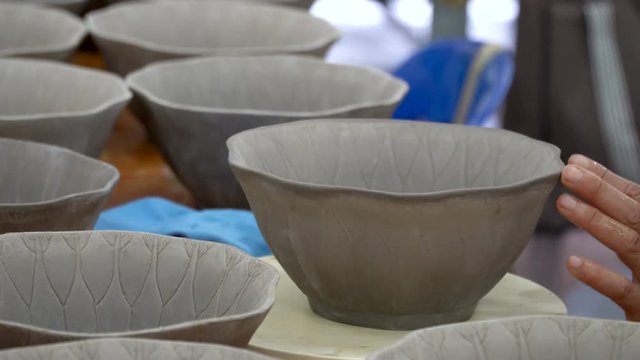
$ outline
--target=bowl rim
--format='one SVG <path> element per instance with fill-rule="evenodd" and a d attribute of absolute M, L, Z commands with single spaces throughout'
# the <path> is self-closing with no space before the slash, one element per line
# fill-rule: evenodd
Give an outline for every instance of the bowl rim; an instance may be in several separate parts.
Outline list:
<path fill-rule="evenodd" d="M 564 315 L 525 315 L 514 317 L 491 319 L 467 322 L 444 324 L 416 330 L 410 332 L 398 341 L 375 352 L 367 356 L 366 360 L 377 360 L 391 352 L 398 349 L 404 348 L 413 342 L 414 338 L 419 338 L 426 333 L 439 333 L 448 329 L 456 329 L 473 327 L 478 326 L 486 326 L 491 327 L 500 324 L 519 323 L 523 321 L 529 321 L 544 320 L 568 322 L 577 320 L 589 322 L 591 324 L 622 324 L 631 326 L 640 329 L 640 323 L 631 322 L 629 321 L 608 319 L 592 318 L 580 316 Z"/>
<path fill-rule="evenodd" d="M 179 2 L 169 1 L 148 1 L 116 3 L 101 9 L 90 11 L 85 17 L 85 24 L 91 36 L 111 41 L 130 45 L 147 50 L 179 56 L 216 55 L 231 55 L 235 53 L 248 54 L 266 54 L 287 52 L 291 53 L 313 51 L 329 45 L 334 42 L 341 36 L 341 32 L 327 21 L 314 16 L 303 10 L 291 6 L 279 4 L 265 4 L 249 2 L 239 2 L 217 1 L 212 2 L 188 0 Z M 274 51 L 274 47 L 257 46 L 251 47 L 191 47 L 169 46 L 157 42 L 115 33 L 98 25 L 95 19 L 113 12 L 125 11 L 129 8 L 160 7 L 174 7 L 229 7 L 263 9 L 279 11 L 283 14 L 289 13 L 307 17 L 313 21 L 323 25 L 327 33 L 313 41 L 300 44 L 281 46 L 279 51 Z"/>
<path fill-rule="evenodd" d="M 171 346 L 177 345 L 186 347 L 219 349 L 230 354 L 246 355 L 246 360 L 276 360 L 268 356 L 251 350 L 246 348 L 241 348 L 219 343 L 208 343 L 188 341 L 172 340 L 163 340 L 151 338 L 108 337 L 103 338 L 90 338 L 82 340 L 75 340 L 10 348 L 1 351 L 11 354 L 20 354 L 32 352 L 42 352 L 49 350 L 63 348 L 72 348 L 86 344 L 134 344 L 141 343 L 145 345 L 154 346 L 161 344 L 165 344 Z"/>
<path fill-rule="evenodd" d="M 7 115 L 0 113 L 0 122 L 6 122 L 49 120 L 55 118 L 69 118 L 88 117 L 102 112 L 112 107 L 122 103 L 130 101 L 133 95 L 124 80 L 112 73 L 97 69 L 87 68 L 75 65 L 42 59 L 9 58 L 0 58 L 0 67 L 5 63 L 11 63 L 18 64 L 34 68 L 47 69 L 53 71 L 62 70 L 78 75 L 91 77 L 109 82 L 119 89 L 119 94 L 106 98 L 99 104 L 84 110 L 68 111 L 45 112 L 17 115 Z"/>
<path fill-rule="evenodd" d="M 310 119 L 254 128 L 235 134 L 227 139 L 226 144 L 229 151 L 228 161 L 230 166 L 234 169 L 264 178 L 271 182 L 294 188 L 299 191 L 347 193 L 391 199 L 436 200 L 444 198 L 481 195 L 486 192 L 491 192 L 495 194 L 512 192 L 527 188 L 536 184 L 559 180 L 564 164 L 560 158 L 560 150 L 557 146 L 508 130 L 492 128 L 485 128 L 454 124 L 392 119 L 370 119 L 342 118 L 340 119 Z M 303 126 L 321 123 L 333 123 L 348 124 L 352 123 L 371 124 L 385 123 L 394 126 L 404 126 L 451 127 L 479 132 L 487 132 L 502 133 L 528 140 L 540 146 L 546 147 L 554 153 L 557 169 L 549 174 L 544 174 L 520 181 L 505 185 L 500 185 L 464 188 L 457 188 L 431 192 L 407 193 L 384 191 L 351 186 L 344 186 L 309 183 L 285 178 L 266 171 L 253 168 L 240 163 L 237 148 L 241 138 L 248 134 L 262 131 L 266 129 L 273 129 L 284 127 Z"/>
<path fill-rule="evenodd" d="M 107 194 L 114 188 L 120 177 L 120 174 L 116 167 L 108 163 L 71 150 L 60 146 L 24 140 L 20 140 L 8 138 L 0 138 L 0 147 L 5 143 L 12 143 L 21 146 L 38 147 L 40 151 L 53 151 L 57 153 L 62 153 L 72 158 L 75 163 L 79 161 L 91 163 L 95 167 L 102 167 L 111 173 L 110 179 L 103 185 L 96 189 L 69 194 L 46 200 L 31 202 L 7 203 L 0 203 L 0 212 L 6 211 L 25 210 L 25 208 L 35 208 L 56 205 L 65 201 L 71 201 L 76 199 L 94 196 L 97 197 Z"/>
<path fill-rule="evenodd" d="M 236 115 L 273 116 L 296 119 L 299 118 L 322 117 L 378 106 L 392 106 L 402 100 L 409 90 L 409 85 L 403 80 L 375 68 L 351 65 L 328 63 L 311 56 L 283 54 L 279 55 L 235 56 L 231 57 L 203 56 L 182 59 L 162 61 L 150 64 L 127 75 L 125 80 L 130 89 L 139 94 L 153 103 L 169 108 L 191 112 Z M 141 84 L 139 79 L 150 71 L 172 66 L 188 66 L 202 64 L 211 64 L 216 62 L 259 61 L 265 59 L 271 59 L 276 63 L 281 62 L 276 60 L 288 59 L 336 69 L 356 71 L 378 78 L 387 80 L 395 86 L 393 95 L 384 100 L 372 100 L 359 102 L 323 110 L 303 111 L 264 110 L 256 109 L 241 109 L 183 104 L 158 96 L 147 87 Z"/>
<path fill-rule="evenodd" d="M 153 233 L 111 230 L 87 230 L 83 231 L 62 231 L 58 232 L 48 231 L 0 234 L 0 242 L 7 236 L 56 233 L 60 234 L 87 233 L 89 237 L 92 233 L 111 234 L 118 234 L 144 236 L 151 236 L 157 238 L 167 238 L 171 240 L 177 239 L 188 242 L 206 243 L 238 254 L 252 263 L 271 273 L 268 289 L 264 300 L 254 309 L 245 313 L 213 318 L 200 319 L 168 325 L 136 330 L 107 332 L 97 332 L 93 333 L 73 331 L 56 330 L 44 327 L 0 319 L 0 325 L 8 326 L 42 334 L 67 338 L 82 338 L 86 339 L 109 338 L 126 338 L 157 334 L 162 332 L 182 330 L 188 328 L 247 319 L 268 313 L 275 302 L 276 296 L 276 288 L 280 278 L 278 270 L 269 264 L 231 245 L 209 241 L 175 237 Z"/>
<path fill-rule="evenodd" d="M 5 57 L 17 57 L 51 53 L 70 50 L 76 48 L 88 33 L 88 29 L 80 17 L 68 11 L 55 7 L 55 5 L 66 5 L 82 3 L 84 0 L 69 0 L 63 3 L 50 4 L 46 3 L 43 4 L 15 2 L 0 2 L 0 8 L 12 8 L 34 12 L 34 15 L 54 14 L 58 17 L 57 21 L 63 21 L 75 27 L 74 34 L 63 42 L 39 46 L 12 47 L 4 49 L 0 49 L 0 56 Z"/>

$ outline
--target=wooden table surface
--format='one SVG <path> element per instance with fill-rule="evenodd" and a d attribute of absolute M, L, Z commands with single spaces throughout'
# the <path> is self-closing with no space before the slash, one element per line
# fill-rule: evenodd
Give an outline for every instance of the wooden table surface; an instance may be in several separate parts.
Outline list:
<path fill-rule="evenodd" d="M 145 128 L 140 120 L 135 117 L 126 108 L 117 120 L 105 151 L 101 154 L 101 159 L 115 166 L 120 172 L 120 180 L 111 196 L 108 207 L 118 205 L 144 196 L 160 196 L 187 205 L 193 205 L 193 199 L 190 193 L 181 183 L 167 164 L 156 146 L 150 141 Z M 80 51 L 73 57 L 74 64 L 95 68 L 104 68 L 103 62 L 97 53 L 90 51 Z"/>

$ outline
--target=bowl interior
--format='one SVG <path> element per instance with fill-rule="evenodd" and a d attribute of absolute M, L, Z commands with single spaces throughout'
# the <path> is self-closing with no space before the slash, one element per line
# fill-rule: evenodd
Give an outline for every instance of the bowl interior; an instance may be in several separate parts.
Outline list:
<path fill-rule="evenodd" d="M 32 6 L 17 5 L 0 1 L 0 54 L 16 52 L 22 49 L 57 46 L 69 43 L 79 36 L 84 33 L 84 27 L 81 21 L 77 20 L 70 15 L 60 11 Z"/>
<path fill-rule="evenodd" d="M 110 75 L 99 72 L 78 67 L 50 62 L 34 60 L 0 59 L 0 120 L 14 120 L 27 119 L 31 117 L 48 117 L 94 111 L 110 103 L 122 100 L 130 96 L 124 82 Z"/>
<path fill-rule="evenodd" d="M 333 110 L 375 104 L 386 104 L 398 100 L 404 94 L 405 84 L 401 81 L 381 72 L 351 66 L 335 65 L 311 58 L 290 56 L 263 57 L 212 58 L 206 59 L 184 60 L 150 67 L 132 76 L 130 83 L 161 100 L 185 107 L 194 107 L 202 109 L 235 111 L 242 110 L 285 112 L 313 112 Z"/>
<path fill-rule="evenodd" d="M 0 139 L 0 178 L 2 185 L 0 189 L 0 202 L 4 205 L 40 202 L 52 200 L 71 195 L 102 190 L 106 188 L 118 178 L 117 170 L 111 166 L 101 162 L 61 148 L 30 142 Z"/>
<path fill-rule="evenodd" d="M 89 17 L 91 26 L 100 32 L 125 40 L 141 41 L 147 44 L 154 44 L 176 49 L 200 50 L 250 48 L 284 48 L 317 43 L 335 35 L 335 30 L 329 24 L 302 11 L 288 8 L 240 2 L 209 2 L 187 1 L 169 2 L 162 1 L 146 3 L 132 3 L 114 6 L 110 8 L 93 14 Z"/>
<path fill-rule="evenodd" d="M 235 319 L 239 316 L 265 312 L 273 301 L 277 270 L 227 245 L 140 233 L 108 232 L 65 232 L 61 233 L 29 233 L 0 235 L 0 290 L 4 297 L 0 305 L 0 320 L 54 330 L 81 333 L 116 333 L 148 329 L 208 319 Z"/>
<path fill-rule="evenodd" d="M 396 193 L 430 193 L 450 190 L 507 186 L 560 173 L 562 166 L 557 148 L 521 135 L 502 130 L 408 121 L 325 120 L 321 121 L 305 121 L 251 130 L 237 135 L 229 140 L 230 162 L 235 165 L 297 183 L 353 188 Z"/>

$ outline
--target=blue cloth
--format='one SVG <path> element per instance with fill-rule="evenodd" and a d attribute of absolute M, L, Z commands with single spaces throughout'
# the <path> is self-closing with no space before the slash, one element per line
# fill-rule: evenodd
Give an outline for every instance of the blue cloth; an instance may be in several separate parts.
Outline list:
<path fill-rule="evenodd" d="M 202 240 L 212 241 L 232 245 L 254 256 L 266 256 L 272 253 L 258 228 L 255 217 L 250 211 L 231 209 L 215 209 L 198 211 L 172 202 L 163 198 L 151 197 L 138 200 L 105 211 L 100 215 L 94 230 L 115 230 L 144 232 Z"/>
<path fill-rule="evenodd" d="M 426 120 L 438 122 L 452 122 L 455 116 L 467 75 L 477 53 L 485 44 L 464 39 L 448 39 L 431 43 L 410 58 L 395 71 L 394 75 L 406 81 L 409 85 L 409 91 L 394 113 L 393 118 L 397 119 L 418 120 Z M 485 67 L 482 71 L 471 103 L 466 121 L 467 125 L 482 125 L 501 105 L 512 81 L 514 69 L 512 53 L 504 51 L 495 56 Z"/>

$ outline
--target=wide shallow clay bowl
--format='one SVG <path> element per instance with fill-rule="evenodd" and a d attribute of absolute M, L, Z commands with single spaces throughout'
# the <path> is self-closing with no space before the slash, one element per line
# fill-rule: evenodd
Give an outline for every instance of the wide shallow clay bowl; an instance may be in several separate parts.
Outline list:
<path fill-rule="evenodd" d="M 420 360 L 443 359 L 470 360 L 511 360 L 516 359 L 539 360 L 557 360 L 564 359 L 587 360 L 617 359 L 622 360 L 634 360 L 640 358 L 640 324 L 628 322 L 570 317 L 553 317 L 533 316 L 441 326 L 414 332 L 395 345 L 369 357 L 369 360 Z"/>
<path fill-rule="evenodd" d="M 0 360 L 40 360 L 44 359 L 51 360 L 174 360 L 267 360 L 271 358 L 244 350 L 220 345 L 204 344 L 189 342 L 162 341 L 139 339 L 116 338 L 112 339 L 102 339 L 67 342 L 51 345 L 45 345 L 13 349 L 0 352 Z"/>
<path fill-rule="evenodd" d="M 412 329 L 437 324 L 466 320 L 472 315 L 478 302 L 505 274 L 524 248 L 533 232 L 546 199 L 556 184 L 563 166 L 556 147 L 508 131 L 422 122 L 379 120 L 312 120 L 249 130 L 228 139 L 230 164 L 243 188 L 264 235 L 279 262 L 308 299 L 313 310 L 325 318 L 363 326 L 393 329 Z"/>
<path fill-rule="evenodd" d="M 82 230 L 92 229 L 112 190 L 119 178 L 119 172 L 111 165 L 60 147 L 32 142 L 0 138 L 0 234 L 10 232 Z"/>
<path fill-rule="evenodd" d="M 132 96 L 123 80 L 108 73 L 50 61 L 0 58 L 0 137 L 28 140 L 62 146 L 90 156 L 97 157 L 105 147 L 118 114 Z"/>
<path fill-rule="evenodd" d="M 154 0 L 157 1 L 172 1 L 176 2 L 183 1 L 207 1 L 211 2 L 216 1 L 224 1 L 247 2 L 265 3 L 269 4 L 286 5 L 301 8 L 307 10 L 314 4 L 315 0 Z M 108 0 L 111 2 L 118 2 L 123 0 Z"/>
<path fill-rule="evenodd" d="M 0 238 L 0 290 L 4 300 L 0 304 L 0 348 L 4 348 L 100 337 L 132 337 L 227 344 L 237 346 L 245 346 L 273 304 L 276 285 L 279 277 L 277 270 L 235 248 L 223 244 L 141 233 L 87 231 L 83 232 L 4 234 Z"/>
<path fill-rule="evenodd" d="M 214 1 L 153 1 L 149 2 L 127 2 L 92 12 L 87 17 L 87 25 L 93 37 L 104 56 L 108 69 L 123 75 L 156 61 L 202 55 L 221 56 L 287 54 L 291 53 L 323 56 L 340 34 L 332 25 L 301 10 L 288 7 L 242 2 Z"/>
<path fill-rule="evenodd" d="M 130 75 L 126 81 L 150 110 L 151 118 L 150 126 L 153 137 L 160 146 L 174 170 L 195 196 L 200 206 L 211 207 L 247 207 L 246 198 L 228 166 L 228 154 L 225 142 L 229 136 L 247 129 L 308 118 L 328 116 L 371 117 L 388 117 L 407 91 L 406 83 L 380 71 L 349 66 L 328 64 L 317 58 L 286 56 L 188 59 L 153 65 Z"/>
<path fill-rule="evenodd" d="M 4 2 L 0 0 L 0 57 L 16 56 L 38 58 L 62 61 L 68 60 L 75 51 L 86 34 L 86 29 L 82 21 L 75 16 L 63 10 L 28 5 L 11 2 Z"/>

